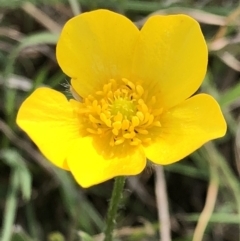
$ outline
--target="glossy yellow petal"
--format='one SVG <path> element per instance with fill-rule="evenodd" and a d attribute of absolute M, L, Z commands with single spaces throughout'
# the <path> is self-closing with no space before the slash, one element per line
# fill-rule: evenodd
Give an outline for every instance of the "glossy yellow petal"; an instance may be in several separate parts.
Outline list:
<path fill-rule="evenodd" d="M 206 71 L 207 63 L 207 47 L 198 23 L 193 19 L 185 15 L 171 15 L 169 16 L 156 16 L 149 18 L 141 30 L 140 37 L 136 47 L 136 52 L 134 56 L 133 71 L 133 78 L 142 81 L 144 89 L 147 89 L 151 95 L 157 95 L 159 101 L 164 109 L 174 106 L 191 96 L 199 87 L 203 80 Z"/>
<path fill-rule="evenodd" d="M 26 132 L 39 148 L 46 157 L 57 166 L 64 169 L 69 169 L 65 162 L 66 157 L 71 143 L 74 139 L 79 138 L 79 127 L 78 120 L 73 112 L 70 104 L 64 95 L 59 92 L 46 88 L 39 88 L 32 93 L 23 103 L 20 108 L 17 117 L 17 124 Z"/>
<path fill-rule="evenodd" d="M 160 132 L 155 134 L 160 136 L 159 137 L 158 141 L 145 148 L 146 156 L 152 161 L 158 164 L 169 164 L 180 160 L 194 151 L 210 140 L 224 136 L 226 131 L 226 123 L 222 114 L 219 106 L 215 100 L 211 96 L 204 94 L 199 94 L 185 101 L 181 104 L 171 109 L 162 116 L 161 121 L 162 126 Z"/>
<path fill-rule="evenodd" d="M 102 89 L 103 83 L 107 83 L 112 78 L 116 79 L 124 77 L 128 78 L 129 76 L 134 48 L 139 34 L 139 31 L 132 22 L 122 15 L 106 10 L 97 10 L 88 13 L 84 13 L 69 20 L 65 25 L 62 31 L 57 47 L 57 59 L 60 66 L 65 73 L 72 78 L 71 82 L 75 90 L 80 96 L 85 97 L 89 94 L 96 93 L 94 92 Z"/>
<path fill-rule="evenodd" d="M 67 159 L 67 162 L 72 173 L 78 183 L 83 187 L 89 187 L 100 183 L 110 179 L 117 176 L 135 175 L 140 173 L 145 167 L 146 163 L 146 158 L 142 148 L 134 148 L 134 149 L 130 147 L 125 150 L 125 152 L 120 153 L 114 157 L 107 157 L 104 153 L 109 147 L 109 143 L 104 143 L 104 139 L 99 139 L 98 143 L 94 143 L 93 139 L 89 137 L 84 137 L 86 138 L 79 139 L 75 142 L 71 150 Z M 111 147 L 112 151 L 115 149 Z M 105 144 L 105 148 L 103 148 Z"/>

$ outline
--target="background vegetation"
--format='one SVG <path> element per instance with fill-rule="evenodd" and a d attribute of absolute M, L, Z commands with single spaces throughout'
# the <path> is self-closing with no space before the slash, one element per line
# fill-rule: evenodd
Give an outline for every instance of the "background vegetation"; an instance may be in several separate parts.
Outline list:
<path fill-rule="evenodd" d="M 239 1 L 229 0 L 169 0 L 165 1 L 157 0 L 67 0 L 63 1 L 31 0 L 0 0 L 0 224 L 2 241 L 67 241 L 90 240 L 86 233 L 99 240 L 98 234 L 102 231 L 106 211 L 112 188 L 112 180 L 88 189 L 83 189 L 77 185 L 70 174 L 54 167 L 44 158 L 31 141 L 15 124 L 16 113 L 23 100 L 37 87 L 46 85 L 67 93 L 68 79 L 61 71 L 55 60 L 55 45 L 62 27 L 66 20 L 78 13 L 99 8 L 107 8 L 122 13 L 131 19 L 140 27 L 150 14 L 184 13 L 189 14 L 200 22 L 208 44 L 210 54 L 208 72 L 200 91 L 212 94 L 219 101 L 228 123 L 228 133 L 224 138 L 209 143 L 183 161 L 164 167 L 168 191 L 173 241 L 191 241 L 195 232 L 200 238 L 201 228 L 207 227 L 202 241 L 239 241 L 240 225 L 240 131 L 239 127 L 240 87 L 239 77 L 240 65 L 240 8 Z M 158 233 L 157 209 L 154 190 L 154 171 L 150 166 L 141 175 L 129 178 L 125 190 L 123 204 L 117 221 L 116 240 L 151 241 L 159 240 Z M 200 230 L 195 228 L 200 216 Z"/>

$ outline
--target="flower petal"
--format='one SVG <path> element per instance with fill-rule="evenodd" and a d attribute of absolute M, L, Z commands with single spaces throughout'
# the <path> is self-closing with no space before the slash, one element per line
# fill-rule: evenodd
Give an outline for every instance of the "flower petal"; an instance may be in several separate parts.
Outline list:
<path fill-rule="evenodd" d="M 222 114 L 219 106 L 215 100 L 211 96 L 204 94 L 199 94 L 185 101 L 181 104 L 171 109 L 162 116 L 161 120 L 162 128 L 159 134 L 159 138 L 156 142 L 145 148 L 146 156 L 152 161 L 158 164 L 169 164 L 180 160 L 194 151 L 210 140 L 224 136 L 226 131 L 226 123 Z"/>
<path fill-rule="evenodd" d="M 142 148 L 130 148 L 115 157 L 110 158 L 105 156 L 103 152 L 105 148 L 109 148 L 109 143 L 104 143 L 105 140 L 99 139 L 97 144 L 91 137 L 85 137 L 77 140 L 73 146 L 67 159 L 67 162 L 72 173 L 78 183 L 83 187 L 89 187 L 100 183 L 110 179 L 117 176 L 130 175 L 135 175 L 140 173 L 144 168 L 146 164 L 146 158 Z M 102 149 L 104 144 L 106 145 L 104 149 Z M 113 147 L 111 151 L 115 148 Z"/>
<path fill-rule="evenodd" d="M 195 20 L 185 15 L 170 15 L 168 16 L 154 16 L 149 18 L 141 30 L 140 34 L 140 38 L 137 44 L 133 64 L 133 78 L 142 81 L 144 89 L 148 89 L 150 95 L 157 95 L 162 107 L 165 109 L 172 107 L 180 103 L 189 97 L 198 89 L 202 82 L 206 71 L 207 63 L 207 47 L 199 25 Z"/>
<path fill-rule="evenodd" d="M 118 79 L 123 77 L 128 78 L 130 72 L 132 59 L 135 43 L 139 35 L 139 31 L 131 21 L 122 15 L 106 10 L 98 10 L 87 13 L 84 13 L 69 20 L 65 25 L 62 31 L 57 47 L 57 59 L 60 66 L 65 73 L 72 78 L 71 82 L 75 90 L 80 96 L 84 97 L 97 91 L 102 89 L 103 84 L 107 82 L 112 78 Z"/>
<path fill-rule="evenodd" d="M 78 121 L 73 112 L 70 104 L 64 95 L 59 92 L 46 88 L 39 88 L 32 93 L 23 103 L 20 108 L 17 117 L 17 124 L 26 132 L 39 148 L 46 157 L 58 167 L 69 170 L 65 161 L 71 143 L 74 139 L 79 138 L 79 128 Z"/>

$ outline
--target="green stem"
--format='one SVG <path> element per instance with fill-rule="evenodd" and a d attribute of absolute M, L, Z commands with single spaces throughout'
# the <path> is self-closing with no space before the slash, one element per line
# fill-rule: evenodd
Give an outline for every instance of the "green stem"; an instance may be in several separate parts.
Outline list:
<path fill-rule="evenodd" d="M 115 179 L 114 187 L 113 189 L 110 204 L 108 210 L 106 222 L 106 225 L 104 233 L 105 235 L 104 241 L 112 241 L 113 235 L 113 231 L 115 226 L 118 207 L 120 203 L 122 197 L 122 193 L 125 181 L 125 177 L 118 177 L 116 178 Z"/>

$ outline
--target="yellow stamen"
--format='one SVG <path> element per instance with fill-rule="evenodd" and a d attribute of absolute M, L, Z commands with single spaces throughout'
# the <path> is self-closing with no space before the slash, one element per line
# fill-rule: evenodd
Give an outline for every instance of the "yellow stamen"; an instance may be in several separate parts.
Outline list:
<path fill-rule="evenodd" d="M 133 138 L 130 143 L 130 145 L 136 146 L 140 144 L 141 142 L 142 141 L 138 138 Z"/>
<path fill-rule="evenodd" d="M 140 124 L 140 121 L 138 117 L 137 116 L 133 116 L 132 119 L 132 126 L 136 127 L 137 126 Z"/>
<path fill-rule="evenodd" d="M 84 124 L 86 124 L 86 130 L 89 135 L 99 135 L 100 138 L 111 134 L 109 146 L 126 145 L 134 146 L 143 145 L 147 145 L 152 142 L 153 131 L 156 131 L 156 127 L 161 128 L 160 120 L 163 109 L 155 106 L 157 102 L 156 96 L 148 97 L 148 91 L 145 91 L 141 84 L 132 82 L 125 78 L 121 80 L 115 81 L 117 80 L 112 79 L 102 87 L 102 90 L 98 90 L 95 94 L 90 95 L 82 100 L 81 107 L 77 112 Z"/>
<path fill-rule="evenodd" d="M 128 130 L 130 124 L 129 120 L 124 119 L 122 122 L 122 130 Z"/>
<path fill-rule="evenodd" d="M 131 139 L 136 135 L 135 132 L 131 132 L 129 133 L 123 134 L 123 137 L 127 139 Z"/>
<path fill-rule="evenodd" d="M 121 121 L 117 121 L 113 123 L 112 126 L 114 128 L 118 130 L 120 130 L 122 126 L 122 122 Z"/>
<path fill-rule="evenodd" d="M 126 139 L 122 137 L 122 138 L 117 139 L 114 144 L 117 145 L 118 145 L 122 144 L 125 140 Z"/>

